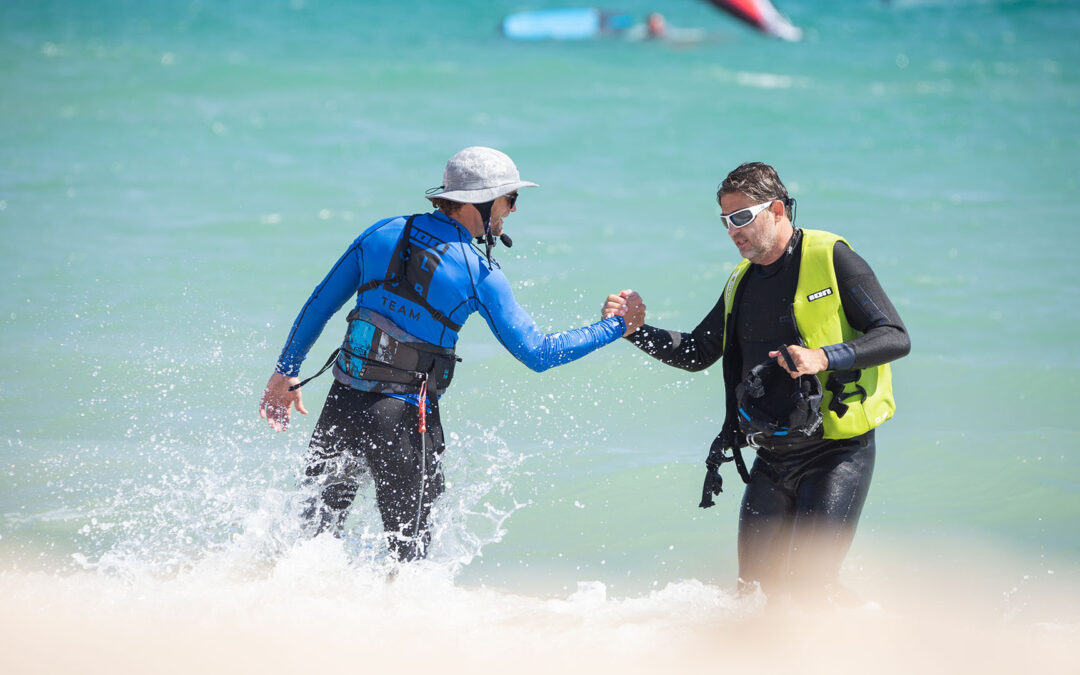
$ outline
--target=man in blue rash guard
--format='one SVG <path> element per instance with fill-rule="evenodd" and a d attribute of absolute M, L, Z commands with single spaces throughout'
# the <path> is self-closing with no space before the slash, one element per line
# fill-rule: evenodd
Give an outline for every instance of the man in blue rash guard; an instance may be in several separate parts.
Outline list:
<path fill-rule="evenodd" d="M 452 379 L 458 330 L 471 314 L 479 311 L 500 343 L 535 372 L 573 361 L 636 330 L 644 321 L 644 306 L 635 295 L 621 316 L 608 317 L 586 327 L 545 335 L 513 298 L 510 284 L 490 252 L 496 237 L 502 237 L 503 219 L 516 209 L 517 190 L 537 184 L 521 180 L 516 166 L 507 155 L 488 147 L 469 147 L 454 155 L 446 165 L 442 185 L 427 194 L 436 211 L 376 221 L 353 242 L 308 299 L 297 317 L 260 402 L 260 413 L 277 432 L 287 429 L 292 408 L 305 415 L 298 379 L 301 363 L 331 317 L 354 295 L 355 301 L 343 346 L 331 358 L 335 379 L 311 439 L 305 481 L 314 494 L 304 514 L 315 532 L 339 532 L 358 488 L 364 462 L 373 477 L 377 500 L 391 554 L 403 562 L 425 557 L 430 539 L 429 512 L 444 486 L 440 460 L 444 445 L 437 400 Z"/>

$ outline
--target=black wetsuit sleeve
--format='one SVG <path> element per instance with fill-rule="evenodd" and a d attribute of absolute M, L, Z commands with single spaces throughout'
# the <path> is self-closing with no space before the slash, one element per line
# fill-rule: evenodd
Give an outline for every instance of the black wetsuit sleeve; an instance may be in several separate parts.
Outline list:
<path fill-rule="evenodd" d="M 724 316 L 723 297 L 721 297 L 713 308 L 692 332 L 684 333 L 657 328 L 646 324 L 626 338 L 644 352 L 666 364 L 689 371 L 700 371 L 714 364 L 723 354 Z"/>
<path fill-rule="evenodd" d="M 907 355 L 910 350 L 910 341 L 907 331 L 894 306 L 884 291 L 869 265 L 843 242 L 836 242 L 834 250 L 834 266 L 838 282 L 842 306 L 851 326 L 864 334 L 852 340 L 823 348 L 829 359 L 829 370 L 859 369 L 884 364 Z"/>

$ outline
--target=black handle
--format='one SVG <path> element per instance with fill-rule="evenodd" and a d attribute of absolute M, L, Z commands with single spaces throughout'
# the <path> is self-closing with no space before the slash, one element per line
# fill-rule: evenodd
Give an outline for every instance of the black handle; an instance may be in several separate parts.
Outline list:
<path fill-rule="evenodd" d="M 779 350 L 783 357 L 790 371 L 793 373 L 797 372 L 797 368 L 788 351 L 788 345 L 784 344 L 779 347 Z"/>

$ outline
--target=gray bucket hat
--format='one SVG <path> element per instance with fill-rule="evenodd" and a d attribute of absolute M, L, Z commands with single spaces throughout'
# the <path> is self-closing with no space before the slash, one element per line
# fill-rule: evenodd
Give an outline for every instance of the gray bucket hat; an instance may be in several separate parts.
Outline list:
<path fill-rule="evenodd" d="M 506 154 L 491 148 L 480 146 L 474 146 L 463 149 L 450 158 L 445 167 L 442 185 L 427 192 L 427 199 L 439 198 L 457 202 L 477 204 L 490 201 L 524 187 L 539 187 L 536 183 L 522 181 L 514 163 Z"/>

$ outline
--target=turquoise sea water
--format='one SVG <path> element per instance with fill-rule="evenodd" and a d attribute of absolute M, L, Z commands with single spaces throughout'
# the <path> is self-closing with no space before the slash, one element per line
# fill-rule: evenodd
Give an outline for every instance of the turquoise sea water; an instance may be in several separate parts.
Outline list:
<path fill-rule="evenodd" d="M 969 541 L 997 552 L 1003 565 L 988 587 L 996 611 L 1034 587 L 1053 590 L 1080 577 L 1080 431 L 1076 426 L 1080 361 L 1073 343 L 1080 329 L 1075 212 L 1080 121 L 1080 6 L 1070 2 L 782 2 L 779 6 L 807 35 L 800 44 L 768 41 L 701 2 L 625 0 L 618 8 L 640 15 L 661 8 L 672 25 L 707 29 L 710 39 L 694 46 L 622 42 L 513 43 L 497 34 L 499 18 L 525 5 L 515 2 L 97 2 L 8 0 L 0 5 L 0 354 L 7 368 L 0 396 L 0 552 L 9 568 L 154 579 L 213 565 L 255 576 L 295 558 L 295 478 L 330 377 L 306 387 L 307 417 L 277 436 L 257 418 L 257 399 L 298 308 L 352 238 L 377 219 L 424 209 L 423 190 L 439 184 L 445 160 L 464 145 L 500 147 L 540 189 L 525 191 L 507 226 L 516 246 L 499 256 L 521 302 L 547 331 L 592 322 L 607 293 L 630 287 L 643 293 L 653 325 L 689 331 L 712 306 L 738 256 L 716 217 L 715 187 L 731 168 L 750 159 L 772 163 L 799 201 L 798 224 L 841 232 L 873 266 L 911 331 L 913 354 L 894 366 L 899 414 L 879 432 L 877 472 L 845 574 L 855 587 L 918 579 L 928 568 L 969 570 L 992 561 L 953 548 Z M 445 403 L 448 490 L 433 558 L 459 585 L 556 598 L 598 582 L 602 597 L 629 598 L 689 581 L 716 590 L 734 585 L 738 483 L 733 471 L 715 509 L 697 509 L 704 456 L 722 418 L 719 367 L 694 375 L 664 367 L 621 342 L 573 364 L 537 375 L 512 360 L 477 318 L 462 331 L 459 373 Z M 378 560 L 377 527 L 368 490 L 342 547 L 351 570 Z M 304 368 L 311 372 L 342 337 L 344 319 L 332 321 Z M 904 551 L 888 568 L 878 564 L 886 550 Z"/>

